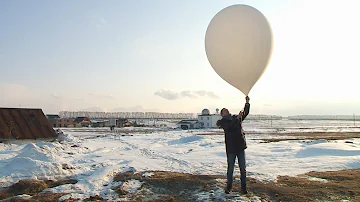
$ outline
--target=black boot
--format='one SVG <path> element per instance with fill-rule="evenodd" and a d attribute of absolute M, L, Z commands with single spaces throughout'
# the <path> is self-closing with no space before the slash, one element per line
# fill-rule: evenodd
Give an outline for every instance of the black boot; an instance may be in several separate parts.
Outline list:
<path fill-rule="evenodd" d="M 228 194 L 230 194 L 232 190 L 232 185 L 227 185 L 226 190 L 225 188 L 225 193 Z"/>
<path fill-rule="evenodd" d="M 248 192 L 246 186 L 247 185 L 241 187 L 241 194 L 248 194 Z"/>

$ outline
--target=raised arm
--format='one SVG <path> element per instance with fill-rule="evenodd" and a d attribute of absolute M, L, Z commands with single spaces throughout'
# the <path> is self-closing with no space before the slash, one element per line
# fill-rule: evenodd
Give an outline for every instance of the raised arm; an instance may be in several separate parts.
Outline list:
<path fill-rule="evenodd" d="M 246 97 L 246 102 L 244 107 L 244 111 L 239 113 L 239 117 L 241 117 L 241 120 L 244 120 L 247 116 L 249 113 L 250 109 L 250 105 L 249 101 L 250 99 L 247 95 Z"/>
<path fill-rule="evenodd" d="M 250 108 L 250 103 L 246 103 L 244 108 L 244 112 L 242 116 L 242 120 L 244 120 L 247 116 L 249 114 Z"/>

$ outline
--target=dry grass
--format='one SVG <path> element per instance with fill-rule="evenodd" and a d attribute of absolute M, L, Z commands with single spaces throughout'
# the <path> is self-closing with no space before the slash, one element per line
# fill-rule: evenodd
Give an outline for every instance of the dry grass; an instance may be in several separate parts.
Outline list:
<path fill-rule="evenodd" d="M 292 138 L 265 138 L 259 139 L 267 143 L 270 142 L 275 142 L 293 140 L 342 140 L 354 138 L 360 138 L 360 133 L 358 132 L 341 133 L 325 132 L 311 132 L 307 133 L 296 133 L 282 134 L 278 134 L 276 135 L 282 136 L 286 135 L 287 136 L 294 137 Z M 271 134 L 274 135 L 276 134 Z"/>
<path fill-rule="evenodd" d="M 164 188 L 164 193 L 170 192 L 171 194 L 175 194 L 179 193 L 179 190 L 187 190 L 200 189 L 207 188 L 213 185 L 215 179 L 224 178 L 224 176 L 212 175 L 196 175 L 183 173 L 173 172 L 159 171 L 155 171 L 151 177 L 144 178 L 142 175 L 144 173 L 138 173 L 134 175 L 135 179 L 141 180 L 152 186 Z"/>
<path fill-rule="evenodd" d="M 15 184 L 11 185 L 8 189 L 8 193 L 17 196 L 15 195 L 24 194 L 33 195 L 40 192 L 45 189 L 49 187 L 48 186 L 44 181 L 36 180 L 20 180 Z"/>
<path fill-rule="evenodd" d="M 25 200 L 25 201 L 44 201 L 38 198 L 42 198 L 46 201 L 54 201 L 52 200 L 48 200 L 56 197 L 58 198 L 65 194 L 41 193 L 42 194 L 39 193 L 45 189 L 54 187 L 66 184 L 73 184 L 77 183 L 77 180 L 70 179 L 66 179 L 57 181 L 49 180 L 44 181 L 40 180 L 33 180 L 30 179 L 26 180 L 21 180 L 14 184 L 9 187 L 3 189 L 0 193 L 0 200 L 8 198 L 19 195 L 25 194 L 33 196 L 31 200 Z M 24 200 L 25 199 L 13 199 L 10 201 L 24 201 Z"/>
<path fill-rule="evenodd" d="M 264 193 L 273 201 L 292 201 L 296 202 L 309 201 L 339 201 L 343 200 L 356 201 L 360 201 L 360 169 L 356 170 L 348 170 L 325 172 L 309 172 L 304 175 L 325 179 L 328 180 L 327 182 L 311 180 L 301 177 L 296 177 L 282 176 L 278 177 L 277 183 L 265 183 L 254 180 L 250 180 L 249 187 L 250 190 L 255 193 Z"/>
<path fill-rule="evenodd" d="M 73 179 L 66 179 L 57 181 L 51 180 L 46 180 L 45 182 L 48 186 L 49 188 L 56 187 L 61 185 L 70 184 L 76 184 L 77 182 L 77 180 Z"/>
<path fill-rule="evenodd" d="M 313 177 L 328 179 L 328 180 L 339 181 L 343 181 L 352 180 L 355 178 L 356 178 L 360 179 L 360 171 L 357 169 L 354 169 L 350 170 L 333 171 L 323 172 L 310 172 L 306 174 Z M 360 183 L 360 180 L 357 182 Z M 360 186 L 359 187 L 360 189 Z"/>
<path fill-rule="evenodd" d="M 258 196 L 264 201 L 292 201 L 296 202 L 311 201 L 339 201 L 343 200 L 356 201 L 360 201 L 360 170 L 342 170 L 344 171 L 321 172 L 314 172 L 306 173 L 305 176 L 309 176 L 327 179 L 327 182 L 310 180 L 303 177 L 299 177 L 279 176 L 277 182 L 263 182 L 250 178 L 248 180 L 248 187 L 249 191 Z M 160 171 L 153 171 L 152 177 L 142 177 L 143 173 L 129 174 L 119 174 L 116 178 L 126 180 L 133 179 L 140 180 L 145 184 L 140 188 L 139 193 L 133 195 L 126 193 L 128 197 L 132 198 L 137 201 L 149 201 L 146 199 L 153 198 L 154 194 L 162 196 L 152 201 L 194 201 L 196 198 L 191 194 L 200 191 L 209 191 L 221 187 L 225 187 L 225 183 L 221 183 L 215 179 L 224 179 L 225 176 L 207 175 L 195 175 L 183 173 Z M 240 183 L 234 182 L 234 190 L 240 190 Z M 151 190 L 150 194 L 147 195 L 140 191 L 144 189 Z"/>
<path fill-rule="evenodd" d="M 43 193 L 41 194 L 36 194 L 30 199 L 21 199 L 13 198 L 8 201 L 10 202 L 54 202 L 59 200 L 57 199 L 66 194 L 60 193 Z"/>
<path fill-rule="evenodd" d="M 114 180 L 115 182 L 126 181 L 132 179 L 133 179 L 134 173 L 133 171 L 127 171 L 127 172 L 116 174 L 118 175 L 114 176 Z"/>
<path fill-rule="evenodd" d="M 339 201 L 343 200 L 354 201 L 360 201 L 360 169 L 355 170 L 347 170 L 323 172 L 311 172 L 301 175 L 305 177 L 298 177 L 280 176 L 276 183 L 259 181 L 252 178 L 248 178 L 248 187 L 249 191 L 258 196 L 264 201 L 290 201 L 294 202 L 313 201 Z M 200 191 L 208 191 L 225 187 L 225 181 L 216 181 L 216 179 L 224 179 L 226 176 L 216 175 L 196 175 L 183 173 L 162 171 L 151 171 L 154 175 L 147 177 L 143 177 L 144 172 L 136 173 L 130 172 L 120 173 L 115 176 L 114 181 L 125 181 L 135 179 L 143 182 L 143 186 L 135 193 L 124 193 L 118 197 L 126 196 L 131 201 L 157 201 L 161 202 L 170 201 L 194 201 L 197 199 L 192 194 Z M 21 194 L 26 194 L 34 196 L 27 200 L 14 198 L 8 201 L 17 202 L 21 202 L 26 201 L 30 202 L 39 201 L 57 201 L 59 197 L 66 195 L 61 193 L 40 193 L 43 189 L 64 184 L 76 183 L 76 180 L 49 181 L 29 180 L 22 180 L 17 183 L 7 188 L 0 193 L 2 199 Z M 82 201 L 107 201 L 98 196 L 93 196 Z M 305 178 L 309 176 L 328 180 L 326 181 L 316 181 Z M 240 190 L 240 185 L 238 181 L 234 181 L 234 190 Z M 78 200 L 70 198 L 64 201 L 70 202 Z M 120 186 L 114 189 L 123 189 Z"/>
<path fill-rule="evenodd" d="M 151 191 L 150 194 L 141 192 L 132 196 L 136 201 L 148 201 L 149 198 L 153 198 L 155 193 L 158 197 L 149 201 L 194 201 L 195 199 L 190 193 L 194 191 L 201 191 L 213 188 L 218 184 L 215 180 L 220 178 L 224 178 L 224 176 L 210 175 L 195 175 L 183 173 L 162 171 L 150 171 L 154 174 L 149 177 L 141 177 L 145 172 L 136 173 L 136 174 L 130 172 L 124 173 L 120 173 L 114 177 L 114 181 L 124 181 L 134 179 L 144 182 L 140 190 L 147 189 Z M 123 196 L 129 194 L 122 192 L 122 186 L 119 186 L 114 189 Z"/>
<path fill-rule="evenodd" d="M 93 201 L 100 202 L 106 201 L 106 200 L 97 195 L 96 196 L 92 196 L 89 198 L 84 200 L 85 202 L 89 201 Z"/>
<path fill-rule="evenodd" d="M 354 138 L 360 138 L 360 132 L 342 132 L 338 133 L 334 132 L 302 132 L 304 133 L 298 132 L 300 133 L 265 133 L 268 135 L 278 136 L 279 137 L 265 138 L 257 139 L 255 140 L 260 140 L 264 143 L 275 142 L 297 140 L 324 140 L 322 139 L 329 140 L 342 140 Z M 199 135 L 224 135 L 224 133 L 222 132 L 210 132 L 212 133 L 198 134 Z M 251 139 L 251 135 L 246 138 Z M 247 134 L 252 134 L 248 132 Z"/>
<path fill-rule="evenodd" d="M 91 201 L 102 202 L 108 201 L 104 199 L 97 195 L 93 196 L 92 196 L 86 199 L 80 200 L 82 201 L 87 202 Z M 63 202 L 74 202 L 79 201 L 79 199 L 71 198 L 63 200 Z M 58 201 L 57 199 L 56 201 Z"/>

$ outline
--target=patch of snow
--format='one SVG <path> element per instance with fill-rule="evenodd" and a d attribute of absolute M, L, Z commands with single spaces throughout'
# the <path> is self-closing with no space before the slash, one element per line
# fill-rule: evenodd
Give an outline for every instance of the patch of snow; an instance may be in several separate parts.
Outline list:
<path fill-rule="evenodd" d="M 170 141 L 169 140 L 168 145 L 171 145 L 184 144 L 188 143 L 201 140 L 202 139 L 204 138 L 200 136 L 188 136 L 190 137 L 185 137 L 175 140 Z"/>
<path fill-rule="evenodd" d="M 63 165 L 69 163 L 59 155 L 59 151 L 63 150 L 60 144 L 56 143 L 40 142 L 35 143 L 37 144 L 32 143 L 24 145 L 22 149 L 16 152 L 18 154 L 6 160 L 2 160 L 0 172 L 0 181 L 2 184 L 2 186 L 6 186 L 19 180 L 24 178 L 37 179 L 52 179 L 58 177 L 62 177 L 67 176 L 72 174 L 71 171 L 63 169 Z"/>
<path fill-rule="evenodd" d="M 309 180 L 316 181 L 325 182 L 329 182 L 327 181 L 329 180 L 320 178 L 308 176 L 307 179 Z"/>
<path fill-rule="evenodd" d="M 79 142 L 79 138 L 78 138 L 66 133 L 60 133 L 58 136 L 58 140 L 61 142 L 65 142 L 72 143 Z"/>
<path fill-rule="evenodd" d="M 260 202 L 262 201 L 260 197 L 256 196 L 251 196 L 250 198 L 244 195 L 242 195 L 238 192 L 234 192 L 230 194 L 228 194 L 224 193 L 224 189 L 220 188 L 216 188 L 218 189 L 207 191 L 203 191 L 195 193 L 194 192 L 194 196 L 196 196 L 198 201 L 230 201 L 249 202 Z"/>
<path fill-rule="evenodd" d="M 79 181 L 73 185 L 67 185 L 45 190 L 48 192 L 65 193 L 69 193 L 61 198 L 62 201 L 71 197 L 82 200 L 91 196 L 99 195 L 101 198 L 112 200 L 117 198 L 118 196 L 112 188 L 116 187 L 122 184 L 122 182 L 114 182 L 113 179 L 114 175 L 120 172 L 124 172 L 132 169 L 131 168 L 119 169 L 112 166 L 108 166 L 110 167 L 105 167 L 94 170 L 89 172 L 86 176 L 80 175 L 77 177 Z"/>
<path fill-rule="evenodd" d="M 124 190 L 129 192 L 132 193 L 136 192 L 142 185 L 144 183 L 137 180 L 131 179 L 133 180 L 129 180 L 125 182 L 124 182 L 122 186 Z"/>
<path fill-rule="evenodd" d="M 146 178 L 150 177 L 154 175 L 154 173 L 150 172 L 151 173 L 146 172 L 148 173 L 144 173 L 142 176 L 142 177 L 146 177 Z"/>
<path fill-rule="evenodd" d="M 305 158 L 321 156 L 359 156 L 360 154 L 360 148 L 355 146 L 352 146 L 342 142 L 341 143 L 329 142 L 322 142 L 318 141 L 313 143 L 312 144 L 301 149 L 296 153 L 296 157 L 299 158 Z"/>
<path fill-rule="evenodd" d="M 74 199 L 81 200 L 87 198 L 87 197 L 81 194 L 75 193 L 70 193 L 72 194 L 68 194 L 63 196 L 58 199 L 58 201 L 64 201 L 71 198 Z"/>
<path fill-rule="evenodd" d="M 72 193 L 75 186 L 72 184 L 64 184 L 66 185 L 61 185 L 53 188 L 49 188 L 42 191 L 42 193 Z"/>

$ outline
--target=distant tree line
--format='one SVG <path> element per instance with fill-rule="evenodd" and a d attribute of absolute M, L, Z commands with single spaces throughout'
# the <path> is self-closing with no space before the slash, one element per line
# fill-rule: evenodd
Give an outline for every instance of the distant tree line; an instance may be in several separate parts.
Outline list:
<path fill-rule="evenodd" d="M 77 112 L 67 111 L 61 111 L 58 115 L 62 118 L 70 118 L 83 117 L 87 117 L 92 119 L 101 118 L 116 118 L 137 119 L 188 119 L 196 118 L 197 115 L 193 113 L 170 113 L 148 112 L 91 112 L 81 111 Z"/>
<path fill-rule="evenodd" d="M 296 116 L 291 116 L 287 117 L 287 119 L 292 120 L 359 120 L 360 118 L 360 116 L 350 115 L 298 115 Z"/>
<path fill-rule="evenodd" d="M 61 111 L 58 115 L 62 118 L 68 118 L 87 117 L 92 119 L 103 118 L 114 118 L 135 119 L 197 119 L 197 113 L 171 113 L 149 112 L 101 112 L 73 111 Z M 291 116 L 285 117 L 277 115 L 269 115 L 253 114 L 249 114 L 247 118 L 249 120 L 279 120 L 283 119 L 296 120 L 355 120 L 359 120 L 360 116 L 350 115 L 303 115 Z"/>

